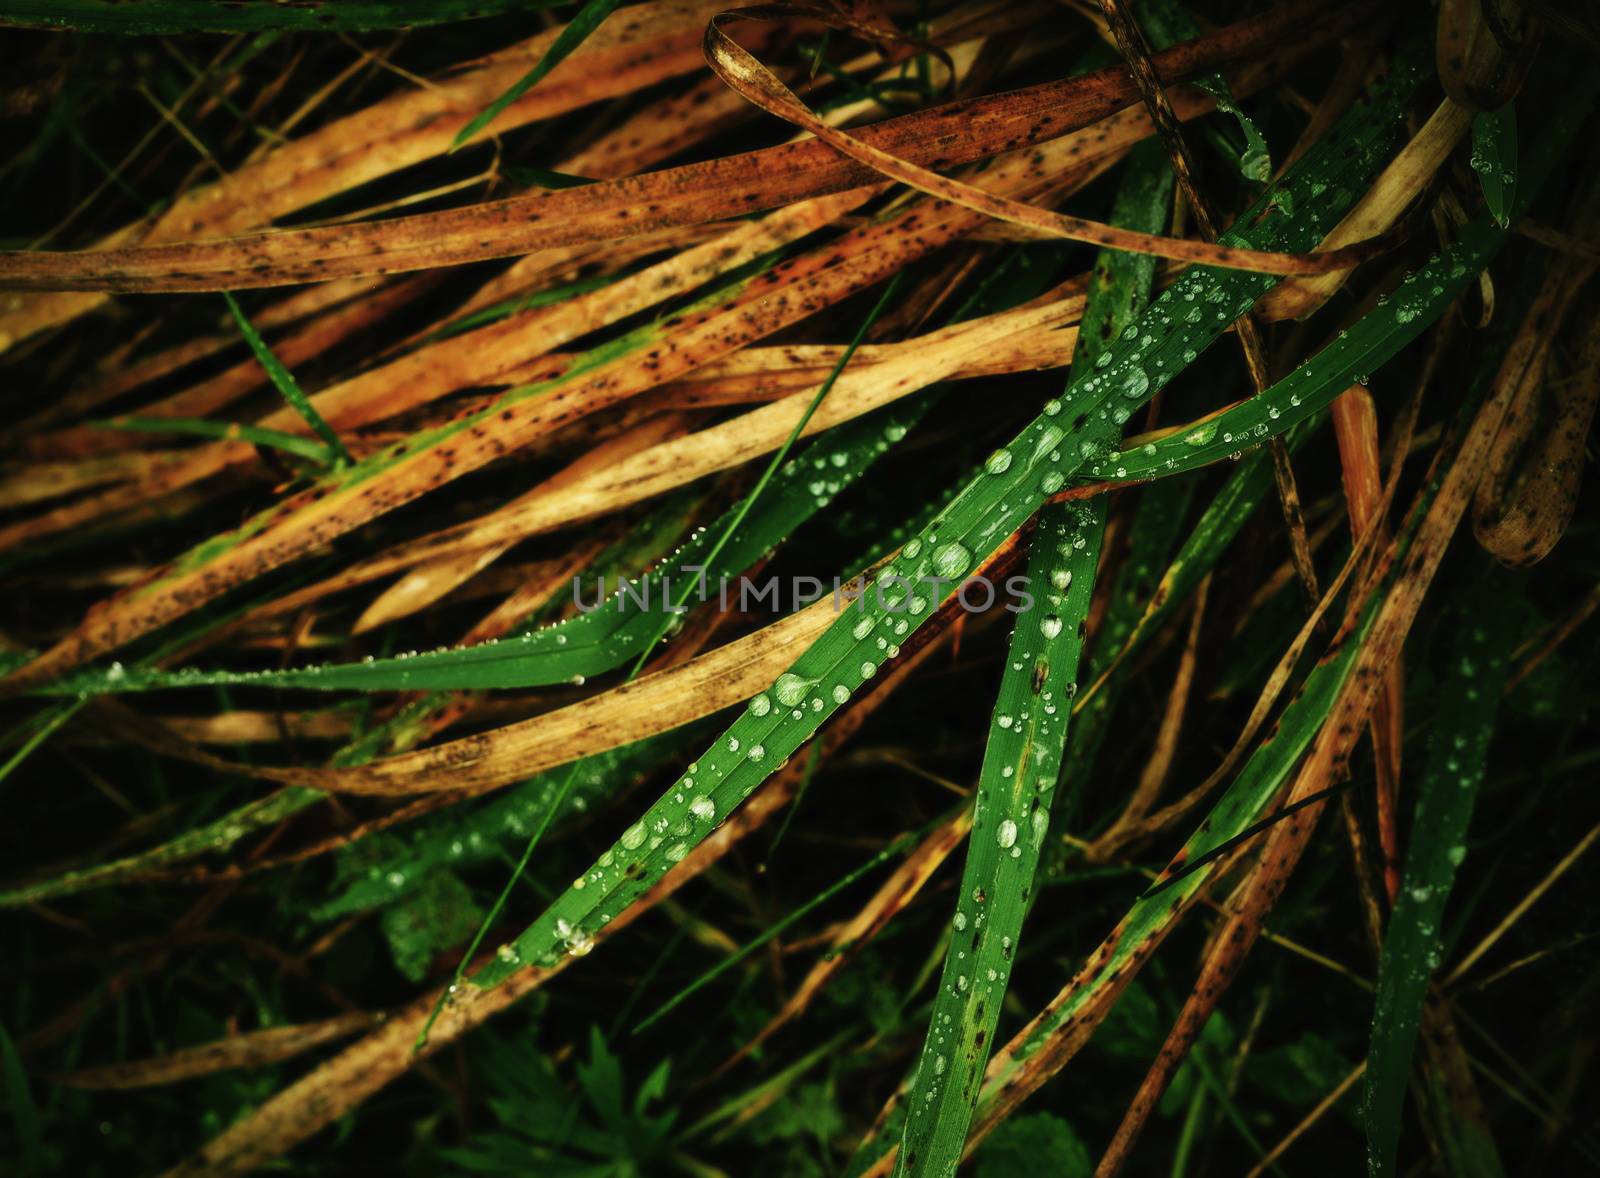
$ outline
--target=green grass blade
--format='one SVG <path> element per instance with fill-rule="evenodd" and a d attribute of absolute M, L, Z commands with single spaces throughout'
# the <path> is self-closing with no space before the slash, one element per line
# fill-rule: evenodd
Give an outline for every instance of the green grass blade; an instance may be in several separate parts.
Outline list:
<path fill-rule="evenodd" d="M 775 473 L 766 492 L 712 560 L 711 551 L 737 507 L 702 531 L 647 577 L 639 578 L 630 594 L 607 598 L 602 605 L 565 621 L 466 649 L 448 648 L 407 656 L 270 672 L 120 669 L 83 671 L 41 688 L 38 694 L 61 695 L 116 693 L 212 685 L 240 687 L 293 687 L 314 690 L 386 691 L 504 689 L 550 685 L 608 672 L 628 662 L 672 615 L 666 608 L 675 588 L 704 580 L 714 601 L 719 580 L 749 567 L 824 508 L 904 439 L 932 406 L 932 395 L 899 401 L 859 420 L 832 428 Z M 1038 295 L 1049 282 L 1045 268 L 1002 264 L 956 314 L 956 320 L 1005 309 Z"/>
<path fill-rule="evenodd" d="M 1440 317 L 1509 239 L 1509 234 L 1493 217 L 1483 216 L 1465 225 L 1455 243 L 1404 280 L 1397 289 L 1327 346 L 1272 387 L 1196 427 L 1124 452 L 1114 452 L 1084 464 L 1083 473 L 1090 479 L 1143 479 L 1177 473 L 1230 457 L 1282 433 L 1324 409 L 1353 382 L 1362 382 L 1417 338 Z M 1577 101 L 1562 117 L 1552 120 L 1525 160 L 1519 210 L 1525 209 L 1564 152 L 1588 105 Z M 1188 321 L 1203 321 L 1208 313 L 1203 306 L 1189 306 L 1182 312 Z"/>
<path fill-rule="evenodd" d="M 978 1115 L 999 1101 L 1028 1061 L 1057 1035 L 1074 1026 L 1092 999 L 1128 968 L 1150 954 L 1171 929 L 1188 901 L 1214 872 L 1214 864 L 1185 875 L 1184 865 L 1201 859 L 1251 826 L 1286 782 L 1343 689 L 1383 601 L 1394 584 L 1406 550 L 1439 489 L 1444 470 L 1440 468 L 1422 490 L 1396 541 L 1396 558 L 1385 580 L 1371 592 L 1356 622 L 1340 643 L 1317 661 L 1264 740 L 1256 748 L 1204 821 L 1172 860 L 1166 875 L 1177 879 L 1171 886 L 1145 892 L 1133 905 L 1094 958 L 1092 969 L 1081 972 L 1071 993 L 1053 1003 L 1018 1049 L 1008 1054 L 987 1080 Z M 1473 381 L 1463 392 L 1457 418 L 1469 421 L 1486 395 L 1511 336 L 1504 330 L 1489 340 Z"/>
<path fill-rule="evenodd" d="M 1437 947 L 1445 906 L 1466 851 L 1465 840 L 1477 793 L 1483 779 L 1499 701 L 1519 634 L 1519 612 L 1507 607 L 1508 596 L 1517 593 L 1517 578 L 1496 566 L 1490 566 L 1466 596 L 1452 657 L 1439 694 L 1427 763 L 1420 782 L 1401 889 L 1392 912 L 1380 962 L 1364 1094 L 1369 1174 L 1376 1178 L 1396 1174 L 1398 1144 L 1407 1083 L 1428 984 L 1439 963 Z"/>
<path fill-rule="evenodd" d="M 252 325 L 231 293 L 223 292 L 231 313 L 254 355 L 286 402 L 294 408 L 326 446 L 326 451 L 336 465 L 347 466 L 353 462 L 351 456 L 333 430 L 321 416 L 288 370 L 278 359 Z"/>
<path fill-rule="evenodd" d="M 1257 125 L 1238 105 L 1226 80 L 1220 72 L 1212 72 L 1188 79 L 1188 83 L 1214 97 L 1217 110 L 1232 117 L 1245 137 L 1246 145 L 1237 161 L 1240 172 L 1245 178 L 1263 184 L 1270 178 L 1272 168 L 1269 148 Z M 1201 36 L 1202 31 L 1190 13 L 1172 0 L 1148 0 L 1138 8 L 1143 30 L 1154 48 L 1160 49 Z"/>
<path fill-rule="evenodd" d="M 1244 831 L 1280 791 L 1326 718 L 1352 670 L 1355 657 L 1377 612 L 1371 607 L 1343 646 L 1316 665 L 1295 697 L 1287 705 L 1271 735 L 1256 748 L 1229 787 L 1172 860 L 1175 865 L 1199 859 Z M 1025 1062 L 1059 1032 L 1072 1025 L 1097 996 L 1154 949 L 1177 922 L 1188 903 L 1211 876 L 1215 868 L 1210 865 L 1182 877 L 1160 893 L 1139 895 L 1095 957 L 1093 971 L 1084 971 L 1069 998 L 1054 1005 L 1019 1050 L 1001 1057 L 983 1084 L 978 1106 L 979 1119 Z M 875 1155 L 882 1153 L 894 1138 L 882 1132 L 869 1146 Z M 851 1172 L 864 1170 L 873 1157 L 857 1156 Z"/>
<path fill-rule="evenodd" d="M 1276 282 L 1271 276 L 1196 267 L 1187 271 L 1069 389 L 1005 448 L 1010 459 L 979 474 L 880 572 L 859 603 L 852 606 L 730 726 L 725 735 L 516 940 L 508 960 L 492 962 L 471 979 L 481 986 L 497 985 L 525 962 L 547 963 L 588 948 L 594 933 L 666 873 L 781 764 L 884 663 L 898 655 L 900 639 L 929 618 L 954 584 L 1013 533 L 1098 450 L 1092 423 L 1121 424 Z M 1400 133 L 1399 111 L 1421 77 L 1419 51 L 1402 55 L 1371 97 L 1273 189 L 1223 239 L 1224 243 L 1285 250 L 1308 249 L 1346 210 L 1355 197 L 1348 185 L 1379 168 Z M 1188 323 L 1180 309 L 1196 301 L 1232 313 Z M 1263 217 L 1266 207 L 1284 208 L 1283 191 L 1306 197 L 1288 202 L 1294 214 Z M 1328 199 L 1311 201 L 1313 183 Z"/>
<path fill-rule="evenodd" d="M 1256 748 L 1237 776 L 1172 861 L 1177 865 L 1199 859 L 1245 831 L 1282 787 L 1325 720 L 1349 676 L 1376 611 L 1370 608 L 1359 626 L 1338 650 L 1317 664 L 1281 716 L 1271 735 Z M 1170 929 L 1190 897 L 1212 876 L 1212 866 L 1185 875 L 1162 890 L 1141 895 L 1118 924 L 1111 952 L 1097 958 L 1095 978 L 1086 982 L 1036 1032 L 1012 1063 L 1026 1059 L 1054 1032 L 1069 1022 L 1100 989 L 1112 984 L 1122 968 L 1144 954 Z"/>
<path fill-rule="evenodd" d="M 731 512 L 693 539 L 654 572 L 638 580 L 631 594 L 609 596 L 604 603 L 568 620 L 510 638 L 463 649 L 449 648 L 408 656 L 273 672 L 133 671 L 109 679 L 103 670 L 71 676 L 45 689 L 50 694 L 118 692 L 205 685 L 287 687 L 320 690 L 390 691 L 500 689 L 541 686 L 602 674 L 630 660 L 671 615 L 666 606 L 679 589 L 704 577 L 715 601 L 718 580 L 748 567 L 864 473 L 921 417 L 922 403 L 914 401 L 833 429 L 779 469 L 762 500 L 741 523 L 714 561 L 709 554 Z M 820 496 L 809 489 L 818 479 L 818 462 L 825 466 L 827 490 Z M 592 604 L 600 590 L 586 586 L 585 601 Z"/>
<path fill-rule="evenodd" d="M 725 548 L 769 486 L 789 453 L 858 350 L 873 325 L 893 301 L 902 284 L 903 271 L 891 279 L 868 314 L 862 320 L 852 338 L 806 407 L 749 492 L 714 533 L 717 537 L 705 558 L 707 564 L 715 564 Z M 665 635 L 672 621 L 671 614 L 681 610 L 696 587 L 691 583 L 674 597 L 669 595 L 669 616 L 654 634 L 636 659 L 630 678 L 640 673 L 649 656 Z"/>
<path fill-rule="evenodd" d="M 602 586 L 606 579 L 636 578 L 680 549 L 697 526 L 700 510 L 705 504 L 707 496 L 691 488 L 670 494 L 595 558 L 585 577 Z M 338 763 L 362 763 L 389 752 L 403 751 L 434 735 L 428 723 L 442 707 L 460 701 L 458 693 L 450 690 L 432 690 L 399 708 L 387 720 L 372 726 L 339 752 Z M 515 624 L 510 631 L 511 638 L 536 633 L 565 611 L 569 601 L 559 593 Z"/>
<path fill-rule="evenodd" d="M 799 419 L 754 486 L 717 529 L 716 538 L 705 558 L 708 564 L 714 564 L 771 482 L 805 425 L 830 392 L 873 325 L 889 305 L 901 284 L 901 274 L 891 279 Z M 513 872 L 476 932 L 456 971 L 455 983 L 459 983 L 482 941 L 497 920 L 537 846 L 559 808 L 566 802 L 584 762 L 580 760 L 569 768 L 551 804 L 542 813 Z M 673 612 L 681 608 L 694 589 L 693 585 L 675 597 L 665 589 L 668 618 L 648 636 L 625 680 L 635 680 L 670 628 Z M 430 1029 L 446 998 L 443 994 L 417 1040 L 419 1046 L 426 1041 Z M 503 961 L 508 956 L 515 960 L 516 950 L 508 947 L 497 954 Z"/>
<path fill-rule="evenodd" d="M 277 449 L 325 466 L 330 451 L 325 443 L 287 432 L 248 424 L 210 421 L 206 419 L 126 416 L 87 423 L 90 427 L 154 433 L 176 433 L 225 440 L 234 440 Z"/>
<path fill-rule="evenodd" d="M 1041 512 L 1027 573 L 1037 595 L 1030 608 L 1019 613 L 997 698 L 978 787 L 973 824 L 948 949 L 912 1091 L 897 1174 L 947 1173 L 959 1158 L 988 1059 L 1046 837 L 1064 749 L 1085 619 L 1093 592 L 1095 564 L 1081 533 L 1088 513 L 1073 505 L 1054 505 Z"/>
<path fill-rule="evenodd" d="M 1509 102 L 1497 111 L 1479 113 L 1473 120 L 1470 165 L 1478 175 L 1487 208 L 1495 221 L 1502 229 L 1509 226 L 1516 203 L 1517 172 L 1518 168 L 1515 102 Z"/>
<path fill-rule="evenodd" d="M 1128 530 L 1128 551 L 1112 583 L 1105 611 L 1090 648 L 1084 686 L 1094 685 L 1134 632 L 1158 582 L 1154 578 L 1172 556 L 1196 486 L 1193 478 L 1162 479 L 1141 491 Z M 1117 699 L 1120 676 L 1114 673 L 1095 691 L 1080 694 L 1074 706 L 1071 753 L 1064 768 L 1061 788 L 1075 812 L 1095 766 Z M 1196 534 L 1205 520 L 1204 515 L 1196 525 Z"/>
<path fill-rule="evenodd" d="M 292 788 L 280 790 L 185 832 L 158 847 L 145 852 L 69 872 L 36 883 L 26 884 L 0 893 L 0 907 L 17 907 L 110 885 L 206 854 L 226 851 L 252 832 L 269 827 L 325 797 L 320 791 Z"/>
<path fill-rule="evenodd" d="M 532 69 L 468 123 L 452 142 L 451 151 L 459 149 L 486 127 L 510 105 L 521 97 L 546 76 L 563 60 L 579 47 L 620 4 L 622 0 L 586 0 L 585 4 L 565 27 L 544 55 Z"/>
<path fill-rule="evenodd" d="M 17 730 L 28 733 L 22 738 L 19 748 L 0 765 L 0 787 L 17 768 L 52 735 L 81 709 L 86 701 L 79 699 L 66 701 L 49 706 L 40 714 L 31 718 Z"/>
<path fill-rule="evenodd" d="M 1176 535 L 1193 485 L 1188 480 L 1164 480 L 1143 491 L 1131 530 L 1129 554 L 1112 587 L 1112 596 L 1088 663 L 1091 678 L 1097 673 L 1096 656 L 1103 658 L 1142 607 L 1145 595 L 1137 590 L 1138 570 L 1164 554 Z M 1110 340 L 1120 335 L 1149 298 L 1149 271 L 1131 256 L 1102 250 L 1095 263 L 1073 368 L 1092 367 Z M 1130 153 L 1129 177 L 1143 175 L 1143 183 L 1128 181 L 1113 212 L 1114 224 L 1153 233 L 1162 231 L 1169 215 L 1173 178 L 1164 148 L 1152 139 Z M 1102 693 L 1092 714 L 1074 706 L 1070 755 L 1066 758 L 1060 784 L 1069 817 L 1081 797 L 1081 784 L 1091 769 L 1109 713 Z M 1101 496 L 1087 503 L 1095 521 L 1083 529 L 1094 557 L 1090 568 L 1098 567 L 1109 503 Z"/>
<path fill-rule="evenodd" d="M 958 1164 L 992 1044 L 1048 828 L 1067 742 L 1072 700 L 1105 529 L 1106 503 L 1103 497 L 1082 505 L 1053 505 L 1041 511 L 1027 573 L 1032 593 L 1043 597 L 1018 614 L 995 705 L 978 787 L 973 825 L 948 948 L 912 1090 L 896 1172 L 942 1174 Z M 1154 258 L 1102 250 L 1098 255 L 1089 287 L 1072 371 L 1092 371 L 1097 357 L 1135 321 L 1148 302 L 1155 274 Z M 1158 232 L 1167 219 L 1174 182 L 1160 145 L 1150 141 L 1133 154 L 1113 210 L 1114 223 L 1147 232 Z M 1104 420 L 1085 435 L 1095 443 L 1115 443 L 1119 427 Z"/>
<path fill-rule="evenodd" d="M 517 850 L 553 806 L 552 824 L 595 808 L 633 782 L 641 780 L 665 758 L 675 756 L 699 725 L 623 746 L 585 758 L 565 799 L 558 796 L 569 769 L 565 767 L 539 774 L 467 814 L 452 809 L 395 841 L 394 848 L 363 857 L 362 870 L 311 912 L 315 920 L 329 920 L 386 906 L 410 895 L 427 875 L 437 870 L 466 867 L 503 857 L 511 847 Z"/>
<path fill-rule="evenodd" d="M 16 1130 L 18 1174 L 28 1178 L 43 1173 L 43 1141 L 39 1115 L 20 1056 L 5 1026 L 0 1023 L 0 1071 L 7 1105 Z"/>

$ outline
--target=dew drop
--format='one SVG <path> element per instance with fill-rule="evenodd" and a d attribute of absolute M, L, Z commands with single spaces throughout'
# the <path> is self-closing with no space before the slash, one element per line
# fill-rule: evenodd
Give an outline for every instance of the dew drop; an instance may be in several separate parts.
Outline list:
<path fill-rule="evenodd" d="M 941 547 L 934 552 L 932 559 L 934 571 L 943 578 L 955 578 L 964 573 L 971 564 L 972 554 L 967 548 L 958 543 L 950 543 Z"/>
<path fill-rule="evenodd" d="M 779 676 L 774 685 L 773 693 L 780 705 L 787 707 L 793 707 L 801 703 L 807 692 L 818 681 L 799 676 L 792 673 L 786 672 Z"/>

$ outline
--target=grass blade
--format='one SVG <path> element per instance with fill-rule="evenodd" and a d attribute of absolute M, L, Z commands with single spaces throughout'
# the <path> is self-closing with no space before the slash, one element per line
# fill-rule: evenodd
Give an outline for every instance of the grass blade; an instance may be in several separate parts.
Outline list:
<path fill-rule="evenodd" d="M 329 448 L 326 443 L 283 431 L 242 423 L 217 422 L 199 418 L 153 417 L 127 416 L 89 423 L 99 428 L 155 433 L 176 433 L 222 440 L 237 440 L 279 450 L 326 466 L 329 456 Z"/>
<path fill-rule="evenodd" d="M 1509 226 L 1516 203 L 1518 160 L 1515 102 L 1509 102 L 1497 110 L 1480 113 L 1473 120 L 1471 166 L 1478 175 L 1487 208 L 1495 221 L 1502 229 Z"/>
<path fill-rule="evenodd" d="M 451 151 L 457 150 L 474 138 L 509 106 L 529 91 L 577 48 L 621 4 L 621 0 L 587 0 L 583 6 L 533 68 L 468 123 L 457 135 L 451 145 Z"/>
<path fill-rule="evenodd" d="M 1516 610 L 1507 607 L 1507 595 L 1517 591 L 1514 576 L 1491 566 L 1464 600 L 1453 654 L 1439 696 L 1426 768 L 1421 778 L 1401 888 L 1390 919 L 1380 963 L 1364 1091 L 1369 1173 L 1375 1178 L 1395 1174 L 1403 1105 L 1427 987 L 1438 963 L 1436 947 L 1449 894 L 1465 852 L 1466 835 L 1478 789 L 1482 782 L 1499 702 L 1519 632 Z"/>
<path fill-rule="evenodd" d="M 1078 670 L 1106 524 L 1106 503 L 1103 497 L 1082 505 L 1053 505 L 1040 512 L 1027 575 L 1042 598 L 1017 616 L 991 722 L 951 937 L 911 1095 L 896 1171 L 912 1174 L 941 1174 L 958 1164 L 992 1044 L 1045 842 L 1068 740 Z M 1135 321 L 1149 300 L 1156 264 L 1149 256 L 1101 251 L 1089 285 L 1074 373 L 1092 372 L 1097 357 Z M 1158 144 L 1149 143 L 1136 152 L 1119 190 L 1112 220 L 1139 231 L 1156 232 L 1165 224 L 1172 196 L 1172 176 Z M 1093 445 L 1115 444 L 1119 426 L 1107 418 L 1085 433 Z M 989 459 L 989 467 L 1013 461 L 1008 449 Z"/>
<path fill-rule="evenodd" d="M 1093 591 L 1095 563 L 1082 541 L 1087 512 L 1060 504 L 1041 512 L 1027 574 L 1041 595 L 1018 615 L 989 733 L 950 941 L 914 1083 L 901 1156 L 906 1174 L 943 1173 L 958 1160 L 999 1016 L 1046 836 L 1064 748 L 1085 618 Z"/>
<path fill-rule="evenodd" d="M 43 1142 L 39 1116 L 26 1073 L 14 1043 L 4 1026 L 0 1024 L 0 1075 L 19 1147 L 17 1161 L 20 1174 L 27 1178 L 43 1173 Z"/>
<path fill-rule="evenodd" d="M 1403 281 L 1395 291 L 1322 350 L 1265 391 L 1209 419 L 1130 449 L 1096 458 L 1084 465 L 1083 475 L 1092 479 L 1138 479 L 1182 472 L 1231 456 L 1280 434 L 1321 411 L 1353 383 L 1361 383 L 1431 326 L 1491 261 L 1508 239 L 1508 232 L 1486 215 L 1464 227 L 1457 241 Z M 1523 205 L 1529 202 L 1564 150 L 1568 139 L 1560 127 L 1540 138 L 1526 161 Z M 1196 306 L 1185 311 L 1185 318 L 1205 319 L 1205 309 Z"/>
<path fill-rule="evenodd" d="M 333 466 L 340 467 L 352 465 L 353 459 L 337 435 L 318 412 L 289 371 L 278 359 L 248 319 L 231 292 L 223 292 L 229 308 L 250 349 L 286 402 L 300 415 L 315 434 L 322 439 Z"/>
<path fill-rule="evenodd" d="M 1190 84 L 1214 96 L 1218 110 L 1232 117 L 1245 138 L 1246 145 L 1237 162 L 1241 174 L 1247 179 L 1264 184 L 1271 178 L 1271 154 L 1264 137 L 1255 123 L 1238 105 L 1226 80 L 1220 73 L 1214 71 L 1191 78 Z M 1155 45 L 1164 47 L 1201 36 L 1201 29 L 1189 13 L 1172 0 L 1152 0 L 1140 6 L 1139 17 L 1145 33 Z"/>

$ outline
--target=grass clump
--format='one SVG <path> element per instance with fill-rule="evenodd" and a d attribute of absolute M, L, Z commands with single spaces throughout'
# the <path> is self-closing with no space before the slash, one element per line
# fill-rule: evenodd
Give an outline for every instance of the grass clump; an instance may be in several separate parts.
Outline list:
<path fill-rule="evenodd" d="M 1562 4 L 1389 13 L 1371 4 L 796 5 L 729 16 L 696 0 L 571 4 L 0 3 L 9 59 L 0 357 L 11 420 L 0 477 L 7 870 L 0 884 L 12 953 L 0 1031 L 5 1147 L 20 1173 L 308 1171 L 928 1175 L 1335 1172 L 1578 1173 L 1593 1169 L 1590 883 L 1594 569 L 1587 451 L 1600 382 L 1600 174 L 1582 152 L 1595 127 L 1590 17 Z"/>

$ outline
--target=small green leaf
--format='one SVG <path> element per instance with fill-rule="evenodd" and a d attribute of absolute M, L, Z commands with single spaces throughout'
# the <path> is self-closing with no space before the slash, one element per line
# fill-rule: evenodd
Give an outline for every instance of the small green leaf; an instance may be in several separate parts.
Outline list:
<path fill-rule="evenodd" d="M 1479 113 L 1473 120 L 1470 165 L 1478 174 L 1487 208 L 1497 224 L 1502 228 L 1508 227 L 1515 207 L 1518 167 L 1515 104 L 1509 102 L 1497 111 Z"/>
<path fill-rule="evenodd" d="M 1310 1107 L 1328 1095 L 1351 1071 L 1351 1063 L 1325 1037 L 1307 1031 L 1292 1041 L 1271 1049 L 1252 1054 L 1245 1067 L 1245 1075 L 1259 1090 L 1275 1101 L 1291 1106 Z"/>
<path fill-rule="evenodd" d="M 413 983 L 422 981 L 436 956 L 469 938 L 478 927 L 482 915 L 465 884 L 448 870 L 434 870 L 427 874 L 419 889 L 404 901 L 385 910 L 380 923 L 399 972 Z"/>

